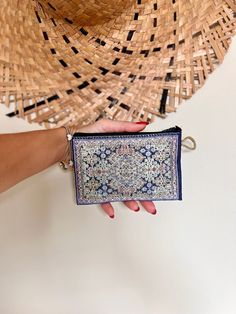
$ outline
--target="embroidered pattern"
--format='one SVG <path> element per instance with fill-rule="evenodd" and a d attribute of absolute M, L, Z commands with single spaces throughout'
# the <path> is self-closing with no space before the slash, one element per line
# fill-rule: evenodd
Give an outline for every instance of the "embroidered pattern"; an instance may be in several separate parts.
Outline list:
<path fill-rule="evenodd" d="M 111 137 L 104 135 L 98 136 L 90 135 L 76 136 L 73 140 L 73 146 L 76 186 L 77 204 L 91 204 L 116 201 L 133 200 L 182 200 L 181 183 L 180 154 L 180 133 L 167 134 L 161 133 L 156 133 L 150 134 L 140 133 L 133 135 L 114 135 Z"/>

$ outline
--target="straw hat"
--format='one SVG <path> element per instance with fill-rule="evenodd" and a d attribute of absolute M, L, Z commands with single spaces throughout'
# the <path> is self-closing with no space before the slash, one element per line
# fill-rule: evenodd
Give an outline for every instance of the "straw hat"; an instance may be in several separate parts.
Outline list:
<path fill-rule="evenodd" d="M 236 7 L 236 0 L 103 0 L 99 1 L 89 0 L 1 0 L 0 15 L 0 98 L 9 108 L 9 116 L 18 116 L 43 125 L 47 128 L 64 125 L 73 126 L 91 123 L 102 117 L 131 121 L 154 121 L 157 116 L 164 117 L 176 110 L 182 99 L 188 99 L 203 85 L 208 76 L 224 58 L 236 29 L 235 11 Z"/>

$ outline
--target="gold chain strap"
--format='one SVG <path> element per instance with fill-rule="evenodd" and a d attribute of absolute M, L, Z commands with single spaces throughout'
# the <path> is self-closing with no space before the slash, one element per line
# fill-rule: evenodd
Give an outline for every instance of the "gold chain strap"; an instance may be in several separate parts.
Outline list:
<path fill-rule="evenodd" d="M 68 143 L 68 145 L 67 156 L 69 160 L 68 163 L 65 159 L 65 161 L 60 161 L 59 164 L 60 168 L 62 168 L 64 170 L 68 170 L 68 169 L 72 170 L 73 168 L 73 161 L 71 159 L 72 154 L 71 149 L 71 142 L 74 133 L 70 127 L 62 126 L 63 127 L 66 129 L 66 135 Z"/>

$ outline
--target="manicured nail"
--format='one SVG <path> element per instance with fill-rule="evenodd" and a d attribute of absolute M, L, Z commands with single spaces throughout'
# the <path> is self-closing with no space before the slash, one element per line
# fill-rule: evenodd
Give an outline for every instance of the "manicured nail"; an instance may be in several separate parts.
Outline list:
<path fill-rule="evenodd" d="M 114 215 L 110 215 L 109 217 L 113 219 L 114 217 Z"/>
<path fill-rule="evenodd" d="M 140 207 L 139 207 L 133 211 L 137 211 L 136 212 L 140 210 Z"/>
<path fill-rule="evenodd" d="M 152 213 L 154 215 L 158 212 L 156 210 Z"/>
<path fill-rule="evenodd" d="M 138 124 L 143 124 L 148 125 L 150 123 L 145 121 L 144 121 L 141 121 L 137 122 L 134 123 Z"/>

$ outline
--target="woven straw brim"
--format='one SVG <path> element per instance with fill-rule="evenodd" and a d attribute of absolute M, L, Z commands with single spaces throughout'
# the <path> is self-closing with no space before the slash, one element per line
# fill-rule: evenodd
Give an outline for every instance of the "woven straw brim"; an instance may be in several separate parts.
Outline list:
<path fill-rule="evenodd" d="M 168 113 L 175 112 L 182 99 L 188 99 L 204 84 L 209 75 L 223 60 L 236 29 L 236 2 L 232 0 L 219 1 L 215 0 L 196 1 L 184 0 L 149 0 L 123 1 L 105 0 L 96 2 L 92 0 L 71 1 L 53 0 L 49 1 L 17 0 L 2 0 L 0 10 L 0 99 L 11 111 L 9 117 L 18 116 L 43 125 L 47 128 L 64 125 L 71 126 L 80 126 L 93 122 L 102 117 L 107 117 L 115 120 L 138 121 L 153 121 L 158 117 L 166 117 Z"/>

